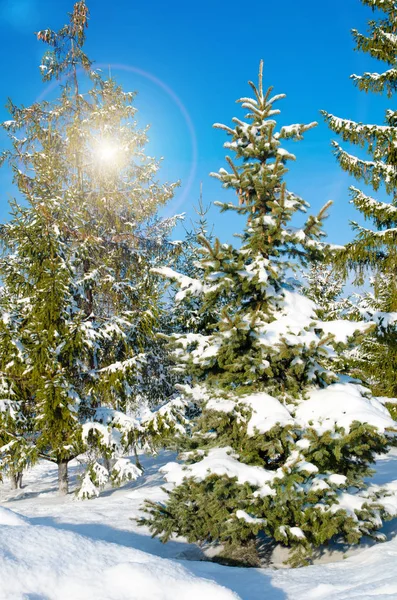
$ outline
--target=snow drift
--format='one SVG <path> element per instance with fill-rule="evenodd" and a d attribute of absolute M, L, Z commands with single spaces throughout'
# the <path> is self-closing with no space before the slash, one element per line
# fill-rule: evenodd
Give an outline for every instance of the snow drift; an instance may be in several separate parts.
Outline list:
<path fill-rule="evenodd" d="M 234 593 L 212 582 L 196 576 L 177 562 L 157 557 L 142 551 L 110 543 L 89 539 L 76 533 L 59 530 L 52 527 L 34 525 L 10 510 L 0 507 L 0 599 L 5 600 L 25 600 L 29 598 L 52 600 L 154 600 L 200 600 L 204 599 L 231 600 L 238 598 Z"/>

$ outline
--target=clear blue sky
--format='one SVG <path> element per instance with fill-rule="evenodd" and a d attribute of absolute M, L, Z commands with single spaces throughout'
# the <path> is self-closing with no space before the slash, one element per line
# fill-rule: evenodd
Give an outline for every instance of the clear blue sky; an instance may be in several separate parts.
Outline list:
<path fill-rule="evenodd" d="M 275 93 L 287 93 L 287 98 L 279 103 L 281 124 L 319 120 L 319 127 L 307 133 L 305 141 L 293 145 L 297 159 L 287 180 L 289 188 L 304 197 L 316 212 L 329 199 L 335 200 L 326 228 L 331 242 L 344 243 L 352 237 L 348 218 L 357 218 L 357 213 L 349 204 L 348 187 L 353 182 L 339 168 L 330 150 L 331 135 L 318 112 L 322 108 L 342 117 L 369 122 L 383 122 L 387 101 L 357 91 L 349 79 L 350 74 L 383 68 L 361 53 L 354 52 L 350 31 L 353 27 L 363 31 L 372 12 L 357 0 L 252 0 L 248 3 L 226 0 L 181 1 L 87 0 L 91 15 L 86 49 L 90 57 L 100 64 L 112 66 L 112 74 L 126 89 L 138 91 L 139 123 L 151 123 L 149 154 L 165 158 L 159 178 L 171 180 L 181 179 L 182 185 L 166 213 L 185 212 L 190 217 L 202 180 L 204 201 L 208 203 L 227 198 L 218 181 L 209 177 L 209 173 L 224 166 L 224 133 L 211 127 L 214 122 L 230 123 L 231 117 L 244 114 L 235 103 L 236 98 L 249 94 L 247 80 L 256 78 L 260 58 L 265 60 L 265 82 L 274 86 Z M 0 0 L 0 30 L 2 49 L 2 70 L 0 84 L 0 118 L 5 120 L 8 112 L 3 108 L 8 96 L 17 104 L 29 105 L 46 92 L 46 85 L 41 82 L 38 66 L 45 47 L 35 39 L 33 32 L 48 27 L 58 30 L 66 21 L 66 13 L 72 9 L 73 0 Z M 215 232 L 225 241 L 230 239 L 233 231 L 241 227 L 233 219 L 213 208 L 209 217 L 215 224 Z M 12 191 L 9 174 L 3 169 L 0 175 L 1 194 L 0 220 L 7 218 L 7 200 Z"/>

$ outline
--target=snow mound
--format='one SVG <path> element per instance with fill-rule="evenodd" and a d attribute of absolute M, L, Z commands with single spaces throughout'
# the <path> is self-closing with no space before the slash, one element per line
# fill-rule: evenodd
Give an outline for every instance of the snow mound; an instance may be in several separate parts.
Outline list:
<path fill-rule="evenodd" d="M 284 597 L 278 590 L 268 596 L 268 600 L 280 598 L 299 600 L 393 600 L 397 597 L 397 573 L 395 567 L 397 555 L 397 538 L 392 541 L 377 545 L 338 563 L 317 565 L 306 568 L 275 571 L 272 580 L 273 587 L 283 590 Z"/>
<path fill-rule="evenodd" d="M 295 418 L 305 426 L 310 423 L 320 434 L 325 431 L 331 429 L 336 425 L 348 430 L 354 421 L 359 421 L 376 427 L 382 432 L 389 428 L 396 428 L 397 424 L 391 417 L 386 408 L 374 397 L 368 398 L 362 395 L 362 386 L 349 383 L 335 383 L 323 389 L 315 389 L 309 393 L 309 399 L 301 403 L 296 410 Z"/>
<path fill-rule="evenodd" d="M 24 518 L 13 511 L 4 507 L 0 507 L 0 526 L 13 526 L 11 527 L 20 526 L 26 526 L 27 522 Z"/>
<path fill-rule="evenodd" d="M 25 527 L 18 527 L 18 532 L 0 527 L 0 577 L 1 585 L 0 598 L 8 600 L 22 600 L 28 598 L 42 598 L 48 600 L 178 600 L 200 600 L 204 598 L 220 600 L 236 600 L 237 595 L 214 582 L 196 576 L 183 566 L 174 561 L 163 559 L 135 549 L 90 539 L 79 534 L 37 525 L 28 525 L 24 523 Z M 6 513 L 15 514 L 4 509 Z"/>
<path fill-rule="evenodd" d="M 130 519 L 134 513 L 141 515 L 140 507 L 144 498 L 162 502 L 167 498 L 157 479 L 157 469 L 170 455 L 160 455 L 154 459 L 142 456 L 147 473 L 155 466 L 156 475 L 137 487 L 129 488 L 83 503 L 45 493 L 51 483 L 56 481 L 57 473 L 52 463 L 40 462 L 24 475 L 31 491 L 41 494 L 11 502 L 29 519 L 20 528 L 0 527 L 0 600 L 160 600 L 203 600 L 283 600 L 394 600 L 397 596 L 397 537 L 388 542 L 370 547 L 352 547 L 326 553 L 320 558 L 322 564 L 296 569 L 251 569 L 228 567 L 201 560 L 179 561 L 174 558 L 187 549 L 186 544 L 173 541 L 164 545 L 150 537 L 150 532 Z M 389 494 L 382 502 L 392 516 L 397 511 L 397 448 L 392 448 L 388 455 L 379 457 L 376 465 L 377 473 L 368 493 L 385 491 Z M 43 517 L 57 522 L 56 528 L 28 524 Z M 341 508 L 353 508 L 352 499 L 343 491 L 340 496 Z M 1 513 L 2 520 L 24 519 L 17 514 L 5 509 Z M 273 565 L 282 568 L 287 555 L 281 553 Z M 5 502 L 8 494 L 6 486 L 0 486 L 0 500 Z M 254 517 L 241 511 L 235 517 L 249 521 Z M 397 522 L 391 521 L 385 532 L 395 533 Z M 81 533 L 100 537 L 106 535 L 107 542 L 89 538 Z M 363 498 L 355 497 L 354 501 L 362 502 Z M 107 529 L 106 533 L 100 531 L 101 526 Z M 343 561 L 345 553 L 350 557 Z M 155 556 L 159 554 L 169 560 Z"/>

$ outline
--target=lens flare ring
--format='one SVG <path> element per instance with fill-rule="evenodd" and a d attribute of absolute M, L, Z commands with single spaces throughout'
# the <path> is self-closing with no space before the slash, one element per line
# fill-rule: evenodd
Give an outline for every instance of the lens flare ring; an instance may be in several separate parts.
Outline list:
<path fill-rule="evenodd" d="M 172 213 L 183 205 L 188 197 L 196 176 L 198 157 L 198 149 L 196 132 L 191 118 L 186 108 L 181 100 L 173 90 L 164 82 L 152 74 L 137 67 L 133 66 L 116 63 L 112 64 L 98 63 L 95 68 L 102 69 L 106 69 L 119 70 L 134 73 L 147 79 L 161 89 L 171 98 L 178 108 L 184 120 L 188 130 L 190 138 L 191 150 L 191 164 L 186 182 L 182 187 L 181 193 L 178 198 L 178 201 L 172 204 Z M 103 144 L 102 150 L 98 149 L 98 156 L 101 160 L 110 162 L 115 155 L 117 151 L 114 145 L 110 142 Z M 37 99 L 38 102 L 46 98 L 49 93 L 59 85 L 59 79 L 47 86 Z M 167 211 L 166 216 L 171 216 L 171 205 Z M 66 79 L 62 77 L 61 82 Z"/>

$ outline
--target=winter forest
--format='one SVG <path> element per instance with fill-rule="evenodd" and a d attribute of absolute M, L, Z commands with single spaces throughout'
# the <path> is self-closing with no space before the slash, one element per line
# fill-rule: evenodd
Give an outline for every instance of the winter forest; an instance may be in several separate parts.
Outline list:
<path fill-rule="evenodd" d="M 353 0 L 367 16 L 367 30 L 352 30 L 356 52 L 378 62 L 378 71 L 353 74 L 350 82 L 364 95 L 380 95 L 389 103 L 382 123 L 353 121 L 347 103 L 343 114 L 317 113 L 332 133 L 332 152 L 339 169 L 355 181 L 345 193 L 356 214 L 347 244 L 335 244 L 325 228 L 333 203 L 326 197 L 319 212 L 289 186 L 289 170 L 317 124 L 284 121 L 285 96 L 268 81 L 264 62 L 258 56 L 256 72 L 248 72 L 231 122 L 214 124 L 224 153 L 224 166 L 210 175 L 228 193 L 211 214 L 205 189 L 189 200 L 197 216 L 191 223 L 180 214 L 163 216 L 180 183 L 162 177 L 162 160 L 148 154 L 149 129 L 139 124 L 134 92 L 125 89 L 110 71 L 98 68 L 85 49 L 95 8 L 80 0 L 71 6 L 61 29 L 39 29 L 35 34 L 44 55 L 39 66 L 43 82 L 52 85 L 51 97 L 20 105 L 8 100 L 0 164 L 12 174 L 13 194 L 0 234 L 0 600 L 128 599 L 145 600 L 219 599 L 276 600 L 397 598 L 397 330 L 397 5 L 395 0 Z M 215 234 L 210 214 L 219 222 L 231 213 L 237 226 L 232 241 Z"/>

